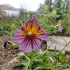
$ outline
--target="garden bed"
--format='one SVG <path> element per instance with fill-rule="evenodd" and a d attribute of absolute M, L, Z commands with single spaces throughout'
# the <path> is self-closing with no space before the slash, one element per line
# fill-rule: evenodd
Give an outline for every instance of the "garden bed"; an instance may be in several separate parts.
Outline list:
<path fill-rule="evenodd" d="M 3 47 L 3 44 L 5 40 L 9 39 L 9 37 L 7 36 L 1 36 L 0 39 L 0 44 L 2 47 L 0 49 L 0 70 L 12 70 L 12 65 L 15 64 L 13 63 L 18 61 L 17 56 L 19 52 L 17 49 L 7 49 Z M 70 57 L 70 53 L 69 52 L 65 52 L 65 57 L 68 56 L 66 57 Z M 56 41 L 56 38 L 52 37 L 50 40 L 52 41 Z M 60 38 L 58 38 L 57 41 L 60 41 L 58 39 Z M 43 46 L 45 46 L 44 44 Z M 66 39 L 66 38 L 65 37 L 65 39 Z M 53 39 L 54 39 L 55 40 L 53 40 Z M 54 50 L 53 51 L 54 53 Z M 60 53 L 60 55 L 61 55 L 61 54 Z"/>

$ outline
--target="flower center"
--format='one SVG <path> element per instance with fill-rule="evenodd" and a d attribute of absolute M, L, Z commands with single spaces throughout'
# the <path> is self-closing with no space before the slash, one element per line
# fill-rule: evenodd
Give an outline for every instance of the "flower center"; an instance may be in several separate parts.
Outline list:
<path fill-rule="evenodd" d="M 30 36 L 32 35 L 32 32 L 28 32 L 27 35 Z"/>
<path fill-rule="evenodd" d="M 59 24 L 57 24 L 56 27 L 58 29 L 62 26 Z"/>

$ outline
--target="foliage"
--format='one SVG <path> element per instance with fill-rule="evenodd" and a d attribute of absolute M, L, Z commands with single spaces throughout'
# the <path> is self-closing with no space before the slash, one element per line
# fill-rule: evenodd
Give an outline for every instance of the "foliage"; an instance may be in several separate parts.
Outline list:
<path fill-rule="evenodd" d="M 41 7 L 38 9 L 39 14 L 40 13 L 47 13 L 48 11 L 48 5 L 44 4 L 39 6 Z"/>
<path fill-rule="evenodd" d="M 70 69 L 69 66 L 70 63 L 68 62 L 70 59 L 69 58 L 65 56 L 63 52 L 54 52 L 56 51 L 52 52 L 47 50 L 46 51 L 38 50 L 40 51 L 34 52 L 34 51 L 30 53 L 26 54 L 24 53 L 20 53 L 18 57 L 20 60 L 20 61 L 13 65 L 13 70 L 21 70 L 19 69 L 24 70 L 59 70 L 68 69 L 66 68 Z M 66 65 L 66 63 L 67 63 L 67 64 Z"/>
<path fill-rule="evenodd" d="M 12 36 L 15 30 L 16 30 L 21 26 L 19 25 L 21 24 L 17 23 L 9 22 L 11 23 L 8 22 L 0 24 L 0 36 L 4 35 L 8 35 Z"/>

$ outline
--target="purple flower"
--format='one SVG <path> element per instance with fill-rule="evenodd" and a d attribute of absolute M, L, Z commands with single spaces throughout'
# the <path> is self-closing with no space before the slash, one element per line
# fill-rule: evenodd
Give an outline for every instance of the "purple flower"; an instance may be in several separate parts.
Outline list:
<path fill-rule="evenodd" d="M 37 18 L 34 16 L 33 16 L 31 20 L 27 21 L 27 23 L 25 24 L 19 29 L 15 32 L 14 37 L 14 42 L 20 45 L 19 50 L 20 50 L 26 53 L 33 51 L 32 50 L 36 51 L 40 49 L 41 48 L 41 44 L 43 40 L 47 41 L 48 39 L 48 37 L 46 33 L 41 27 L 38 22 Z"/>
<path fill-rule="evenodd" d="M 58 24 L 62 24 L 62 20 L 58 20 Z"/>
<path fill-rule="evenodd" d="M 56 30 L 57 28 L 59 32 L 62 32 L 62 28 L 63 29 L 61 25 L 62 23 L 61 19 L 60 21 L 59 19 L 58 22 L 56 25 Z"/>

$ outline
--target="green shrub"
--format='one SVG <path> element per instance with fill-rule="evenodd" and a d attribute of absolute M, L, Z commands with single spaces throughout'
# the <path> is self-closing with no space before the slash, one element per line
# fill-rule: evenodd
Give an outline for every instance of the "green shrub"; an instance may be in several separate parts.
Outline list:
<path fill-rule="evenodd" d="M 65 56 L 63 52 L 56 52 L 46 51 L 48 50 L 44 51 L 38 50 L 40 51 L 34 52 L 34 51 L 30 53 L 26 54 L 24 53 L 20 53 L 18 57 L 18 58 L 21 60 L 13 65 L 13 70 L 59 70 L 68 69 L 66 68 L 70 69 L 69 68 L 68 65 L 69 67 L 69 58 Z M 67 63 L 67 64 L 66 65 L 66 63 Z M 65 65 L 65 66 L 64 67 L 64 65 Z"/>

